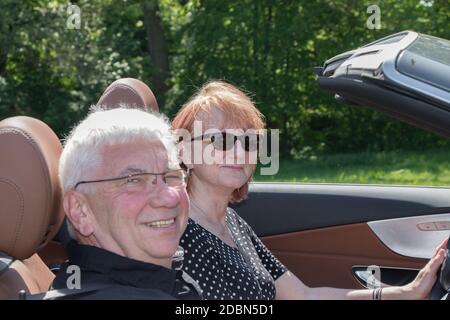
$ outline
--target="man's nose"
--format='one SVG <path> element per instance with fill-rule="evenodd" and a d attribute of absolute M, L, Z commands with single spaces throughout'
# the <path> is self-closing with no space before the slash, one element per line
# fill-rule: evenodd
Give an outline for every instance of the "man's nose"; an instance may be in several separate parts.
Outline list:
<path fill-rule="evenodd" d="M 175 207 L 179 204 L 180 200 L 180 196 L 178 191 L 173 187 L 169 187 L 166 183 L 161 182 L 156 186 L 156 190 L 150 196 L 149 200 L 149 204 L 153 207 L 166 207 L 171 208 Z"/>

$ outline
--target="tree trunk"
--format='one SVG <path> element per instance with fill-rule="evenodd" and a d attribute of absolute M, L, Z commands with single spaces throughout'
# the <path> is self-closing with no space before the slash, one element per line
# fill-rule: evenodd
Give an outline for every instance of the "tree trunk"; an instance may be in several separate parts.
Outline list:
<path fill-rule="evenodd" d="M 4 76 L 6 72 L 7 56 L 6 51 L 5 53 L 1 51 L 0 52 L 0 76 Z"/>
<path fill-rule="evenodd" d="M 164 29 L 159 14 L 159 5 L 158 0 L 143 0 L 141 3 L 144 19 L 144 23 L 147 35 L 147 45 L 151 63 L 154 67 L 152 82 L 152 88 L 158 100 L 160 107 L 164 105 L 164 95 L 168 89 L 166 82 L 169 75 L 169 60 Z"/>

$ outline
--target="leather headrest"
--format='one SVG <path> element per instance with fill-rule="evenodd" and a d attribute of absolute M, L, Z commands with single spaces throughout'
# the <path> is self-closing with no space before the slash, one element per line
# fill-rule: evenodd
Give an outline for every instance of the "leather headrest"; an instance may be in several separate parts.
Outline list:
<path fill-rule="evenodd" d="M 20 116 L 6 119 L 0 122 L 0 252 L 20 260 L 27 259 L 56 234 L 63 220 L 64 214 L 62 207 L 61 192 L 58 176 L 58 163 L 62 148 L 60 141 L 53 131 L 45 123 L 33 118 Z"/>
<path fill-rule="evenodd" d="M 146 84 L 139 80 L 131 78 L 124 78 L 115 81 L 110 85 L 107 88 L 97 103 L 97 105 L 105 106 L 110 109 L 119 107 L 121 104 L 125 104 L 131 107 L 143 109 L 149 111 L 158 112 L 159 108 L 154 94 Z"/>

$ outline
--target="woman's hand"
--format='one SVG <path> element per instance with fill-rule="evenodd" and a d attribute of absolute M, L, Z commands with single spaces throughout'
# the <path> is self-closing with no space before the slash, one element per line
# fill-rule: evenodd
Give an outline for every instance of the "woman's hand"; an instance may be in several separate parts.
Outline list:
<path fill-rule="evenodd" d="M 419 300 L 420 299 L 427 299 L 430 293 L 433 286 L 437 279 L 437 273 L 442 264 L 445 257 L 446 247 L 448 239 L 446 239 L 436 248 L 430 261 L 420 271 L 415 280 L 401 288 L 403 292 L 403 298 Z"/>

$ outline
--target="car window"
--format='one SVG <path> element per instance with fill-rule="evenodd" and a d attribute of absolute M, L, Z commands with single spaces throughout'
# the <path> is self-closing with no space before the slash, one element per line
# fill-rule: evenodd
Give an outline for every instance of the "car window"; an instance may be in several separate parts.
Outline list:
<path fill-rule="evenodd" d="M 419 35 L 418 39 L 406 50 L 415 53 L 421 56 L 429 59 L 443 64 L 450 67 L 450 41 L 447 40 L 426 35 Z"/>
<path fill-rule="evenodd" d="M 400 72 L 416 79 L 450 92 L 450 41 L 443 39 L 422 35 L 420 35 L 416 41 L 408 47 L 398 60 L 397 64 L 397 68 Z"/>

